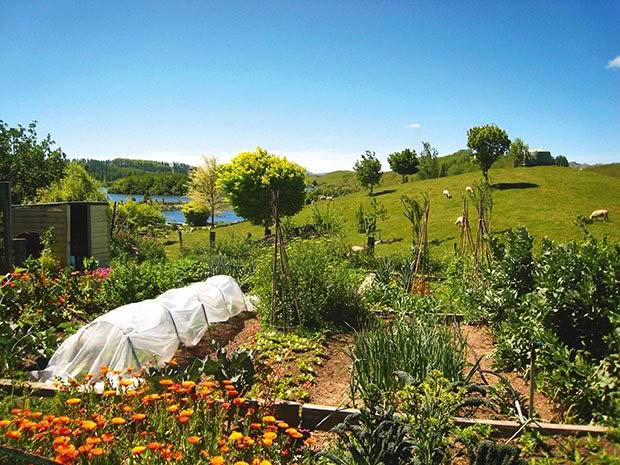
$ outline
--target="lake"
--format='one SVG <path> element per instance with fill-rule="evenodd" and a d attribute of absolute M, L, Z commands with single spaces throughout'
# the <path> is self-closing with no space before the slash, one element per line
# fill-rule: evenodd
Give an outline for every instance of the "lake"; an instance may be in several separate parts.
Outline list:
<path fill-rule="evenodd" d="M 153 201 L 177 204 L 187 203 L 191 199 L 184 196 L 172 195 L 152 195 L 151 197 Z M 183 212 L 180 210 L 166 210 L 162 212 L 166 219 L 166 223 L 172 223 L 185 224 L 186 220 Z M 233 210 L 225 210 L 215 217 L 215 222 L 225 222 L 227 223 L 243 221 L 244 219 L 235 214 Z M 106 193 L 111 202 L 125 202 L 132 199 L 138 202 L 142 201 L 144 197 L 143 195 L 114 194 L 106 192 Z"/>

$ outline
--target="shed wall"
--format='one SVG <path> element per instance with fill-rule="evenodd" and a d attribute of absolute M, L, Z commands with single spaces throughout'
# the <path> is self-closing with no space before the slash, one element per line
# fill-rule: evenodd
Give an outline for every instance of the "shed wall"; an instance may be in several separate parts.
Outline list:
<path fill-rule="evenodd" d="M 109 266 L 110 257 L 109 234 L 109 230 L 107 209 L 107 205 L 90 205 L 89 213 L 90 233 L 90 245 L 91 247 L 90 254 L 98 260 L 100 266 Z"/>

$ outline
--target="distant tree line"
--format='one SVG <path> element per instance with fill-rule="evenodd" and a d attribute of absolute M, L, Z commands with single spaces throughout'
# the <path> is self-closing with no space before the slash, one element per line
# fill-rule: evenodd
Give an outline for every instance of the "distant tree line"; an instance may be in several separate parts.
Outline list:
<path fill-rule="evenodd" d="M 76 160 L 86 166 L 89 173 L 97 179 L 105 183 L 109 183 L 121 178 L 148 173 L 164 173 L 187 174 L 193 167 L 187 164 L 174 162 L 171 164 L 164 162 L 141 160 L 136 160 L 121 158 L 116 158 L 112 160 L 105 160 L 83 159 Z"/>
<path fill-rule="evenodd" d="M 187 191 L 188 174 L 184 173 L 141 173 L 120 178 L 111 183 L 108 189 L 108 193 L 133 194 L 168 195 L 185 195 Z"/>

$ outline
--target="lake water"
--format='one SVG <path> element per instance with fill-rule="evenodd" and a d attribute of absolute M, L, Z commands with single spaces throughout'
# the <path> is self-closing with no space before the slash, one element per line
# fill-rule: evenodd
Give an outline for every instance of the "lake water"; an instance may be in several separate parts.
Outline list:
<path fill-rule="evenodd" d="M 151 197 L 153 201 L 169 203 L 180 204 L 188 202 L 190 198 L 184 196 L 170 195 L 152 195 Z M 166 223 L 171 223 L 186 224 L 186 218 L 181 210 L 166 210 L 162 212 L 166 219 Z M 227 223 L 243 221 L 243 218 L 238 216 L 231 210 L 226 210 L 215 217 L 215 222 L 225 222 Z M 133 195 L 106 193 L 111 202 L 124 202 L 132 199 L 138 202 L 142 201 L 144 197 L 143 195 Z"/>

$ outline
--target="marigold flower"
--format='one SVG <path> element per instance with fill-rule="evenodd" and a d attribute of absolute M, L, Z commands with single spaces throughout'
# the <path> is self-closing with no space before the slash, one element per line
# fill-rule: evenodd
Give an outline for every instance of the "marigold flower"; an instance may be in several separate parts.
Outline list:
<path fill-rule="evenodd" d="M 279 422 L 277 426 L 282 429 L 286 429 L 290 427 L 289 426 L 286 422 Z"/>
<path fill-rule="evenodd" d="M 174 382 L 172 380 L 168 379 L 163 379 L 159 381 L 159 384 L 163 386 L 170 386 L 174 384 Z"/>
<path fill-rule="evenodd" d="M 247 398 L 239 397 L 238 397 L 233 400 L 233 404 L 237 405 L 241 405 L 241 404 L 245 403 L 246 399 Z"/>
<path fill-rule="evenodd" d="M 206 381 L 205 383 L 204 381 L 204 386 L 208 388 L 212 388 L 216 386 L 216 383 L 213 381 Z"/>
<path fill-rule="evenodd" d="M 176 461 L 181 460 L 183 456 L 183 453 L 180 451 L 178 451 L 173 454 L 172 455 L 172 459 Z"/>
<path fill-rule="evenodd" d="M 290 435 L 290 436 L 295 439 L 299 439 L 303 438 L 303 434 L 300 433 L 300 432 L 296 432 Z"/>
<path fill-rule="evenodd" d="M 111 423 L 117 425 L 121 425 L 127 422 L 126 421 L 126 420 L 120 417 L 115 417 L 111 419 Z"/>
<path fill-rule="evenodd" d="M 179 410 L 179 406 L 177 405 L 172 405 L 168 407 L 167 411 L 173 413 Z"/>
<path fill-rule="evenodd" d="M 220 452 L 224 454 L 228 452 L 230 451 L 228 450 L 230 450 L 228 446 L 224 446 L 220 448 Z"/>
<path fill-rule="evenodd" d="M 19 431 L 10 430 L 5 433 L 7 437 L 8 437 L 12 439 L 16 439 L 20 437 L 21 437 L 21 432 Z"/>
<path fill-rule="evenodd" d="M 37 419 L 42 417 L 43 416 L 42 412 L 32 412 L 31 417 Z"/>
<path fill-rule="evenodd" d="M 85 420 L 87 421 L 82 421 L 81 425 L 84 430 L 91 431 L 97 428 L 97 423 L 94 423 L 96 422 L 89 420 Z"/>
<path fill-rule="evenodd" d="M 134 455 L 139 455 L 143 453 L 146 449 L 146 447 L 144 446 L 137 446 L 131 449 L 131 453 Z"/>
<path fill-rule="evenodd" d="M 95 456 L 100 456 L 104 454 L 104 449 L 103 449 L 99 447 L 91 449 L 90 454 L 90 455 Z"/>
<path fill-rule="evenodd" d="M 106 390 L 103 392 L 103 396 L 113 396 L 117 394 L 116 390 Z"/>
<path fill-rule="evenodd" d="M 90 445 L 93 445 L 98 444 L 101 442 L 101 438 L 96 436 L 91 436 L 86 439 L 86 443 Z"/>
<path fill-rule="evenodd" d="M 156 442 L 149 442 L 146 447 L 151 450 L 156 450 L 160 449 L 161 445 L 160 443 Z"/>
<path fill-rule="evenodd" d="M 231 441 L 235 441 L 243 439 L 243 434 L 237 431 L 233 431 L 235 432 L 232 432 L 228 439 Z"/>
<path fill-rule="evenodd" d="M 179 416 L 178 419 L 179 422 L 182 423 L 186 423 L 188 422 L 190 418 L 186 416 Z"/>
<path fill-rule="evenodd" d="M 230 380 L 224 380 L 223 379 L 222 384 L 226 386 L 227 385 L 231 385 L 234 383 Z"/>
<path fill-rule="evenodd" d="M 128 413 L 132 411 L 132 408 L 129 406 L 124 406 L 122 409 L 124 413 Z"/>
<path fill-rule="evenodd" d="M 66 401 L 66 404 L 71 405 L 78 405 L 81 401 L 81 399 L 77 398 L 71 398 Z"/>
<path fill-rule="evenodd" d="M 250 425 L 250 429 L 254 430 L 259 429 L 263 426 L 259 423 L 253 423 Z"/>
<path fill-rule="evenodd" d="M 225 459 L 221 456 L 217 456 L 210 459 L 210 465 L 225 465 Z"/>
<path fill-rule="evenodd" d="M 138 413 L 133 415 L 132 414 L 132 419 L 136 421 L 141 421 L 145 419 L 147 415 Z"/>
<path fill-rule="evenodd" d="M 4 427 L 8 426 L 11 422 L 10 420 L 4 419 L 2 420 L 0 420 L 0 427 Z"/>
<path fill-rule="evenodd" d="M 133 381 L 129 379 L 123 379 L 119 381 L 119 385 L 121 386 L 128 387 L 133 385 Z"/>
<path fill-rule="evenodd" d="M 83 445 L 78 447 L 78 452 L 79 452 L 86 455 L 91 449 L 91 446 L 87 445 Z"/>
<path fill-rule="evenodd" d="M 236 461 L 234 465 L 250 465 L 247 462 L 243 461 L 238 461 L 237 463 Z"/>
<path fill-rule="evenodd" d="M 194 381 L 189 381 L 189 380 L 187 381 L 183 381 L 181 384 L 184 388 L 189 389 L 195 388 L 196 384 Z"/>
<path fill-rule="evenodd" d="M 189 417 L 193 415 L 194 411 L 193 409 L 185 409 L 180 412 L 180 416 L 182 416 Z"/>
<path fill-rule="evenodd" d="M 238 396 L 239 395 L 238 391 L 234 390 L 228 390 L 227 393 L 229 397 L 233 398 Z"/>
<path fill-rule="evenodd" d="M 274 442 L 270 439 L 263 439 L 262 441 L 265 446 L 271 446 L 273 443 Z"/>
<path fill-rule="evenodd" d="M 262 460 L 264 461 L 261 461 L 259 465 L 272 465 L 272 463 L 271 462 L 267 460 Z"/>
<path fill-rule="evenodd" d="M 61 445 L 65 445 L 69 443 L 70 439 L 69 437 L 65 436 L 60 436 L 56 438 L 55 438 L 53 442 L 53 447 L 55 447 L 55 448 Z"/>
<path fill-rule="evenodd" d="M 264 439 L 268 439 L 271 440 L 276 439 L 277 435 L 275 432 L 265 432 L 263 436 Z"/>
<path fill-rule="evenodd" d="M 263 418 L 263 422 L 268 424 L 272 424 L 276 422 L 276 421 L 275 417 L 271 416 L 264 416 Z"/>
<path fill-rule="evenodd" d="M 229 409 L 231 404 L 228 402 L 224 402 L 221 404 L 221 408 L 225 410 L 228 410 Z"/>
<path fill-rule="evenodd" d="M 187 442 L 191 444 L 195 444 L 199 442 L 201 438 L 198 436 L 190 436 L 187 438 Z"/>

